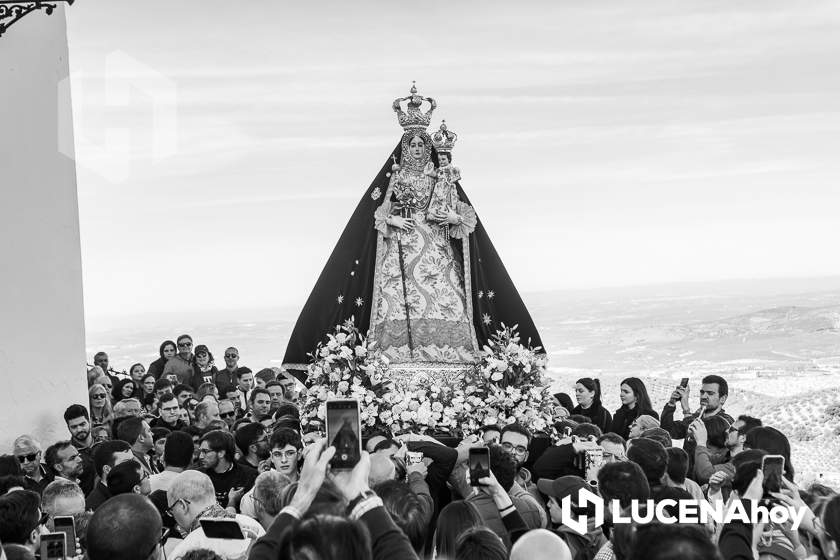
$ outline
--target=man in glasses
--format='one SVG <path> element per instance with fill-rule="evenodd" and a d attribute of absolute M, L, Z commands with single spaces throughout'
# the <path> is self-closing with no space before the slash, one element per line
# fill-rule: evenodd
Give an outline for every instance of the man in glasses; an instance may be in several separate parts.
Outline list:
<path fill-rule="evenodd" d="M 284 476 L 290 483 L 297 482 L 299 477 L 299 464 L 302 453 L 303 445 L 300 433 L 290 428 L 279 428 L 272 435 L 268 443 L 270 466 L 271 472 Z M 255 487 L 243 496 L 240 507 L 242 514 L 260 520 L 260 511 L 258 507 Z"/>
<path fill-rule="evenodd" d="M 180 407 L 177 397 L 171 393 L 164 393 L 160 398 L 158 407 L 159 417 L 152 420 L 150 426 L 153 428 L 165 428 L 171 431 L 179 431 L 185 429 L 186 425 L 179 417 Z"/>
<path fill-rule="evenodd" d="M 16 544 L 24 546 L 34 554 L 39 552 L 41 535 L 48 532 L 45 525 L 48 520 L 48 516 L 44 514 L 40 508 L 40 497 L 36 492 L 25 490 L 15 490 L 0 497 L 0 541 L 4 544 Z"/>
<path fill-rule="evenodd" d="M 169 558 L 182 558 L 189 550 L 204 548 L 212 550 L 224 558 L 246 558 L 253 540 L 264 535 L 266 531 L 253 519 L 240 514 L 232 514 L 217 503 L 216 494 L 219 490 L 205 473 L 194 471 L 185 471 L 174 479 L 167 495 L 167 513 L 172 516 L 180 529 L 186 535 L 183 541 L 169 554 Z M 208 539 L 199 523 L 202 518 L 214 518 L 235 519 L 246 539 Z"/>
<path fill-rule="evenodd" d="M 194 370 L 193 366 L 195 359 L 193 352 L 193 340 L 191 336 L 187 334 L 183 334 L 177 338 L 176 344 L 178 353 L 166 363 L 164 367 L 163 376 L 167 377 L 173 374 L 176 378 L 178 383 L 185 384 L 189 384 L 191 380 Z"/>
<path fill-rule="evenodd" d="M 531 473 L 523 467 L 528 458 L 532 434 L 528 429 L 517 423 L 505 425 L 501 432 L 500 441 L 501 448 L 512 457 L 516 464 L 517 476 L 509 492 L 511 498 L 530 529 L 545 528 L 548 522 L 544 503 L 529 492 L 529 486 L 533 487 L 533 491 L 538 497 L 539 493 L 532 479 Z"/>
<path fill-rule="evenodd" d="M 230 347 L 225 350 L 224 359 L 226 367 L 217 372 L 214 381 L 221 395 L 223 395 L 223 388 L 229 386 L 236 386 L 238 382 L 237 372 L 239 368 L 238 361 L 240 356 L 238 350 L 234 347 Z"/>
<path fill-rule="evenodd" d="M 212 430 L 202 437 L 199 446 L 199 457 L 200 471 L 206 474 L 210 479 L 215 490 L 217 502 L 223 507 L 238 509 L 240 499 L 244 493 L 252 487 L 257 474 L 256 469 L 236 462 L 236 445 L 232 434 L 219 430 Z"/>
<path fill-rule="evenodd" d="M 41 462 L 42 454 L 41 444 L 30 435 L 21 435 L 13 442 L 13 453 L 20 464 L 24 475 L 27 489 L 35 491 L 41 494 L 51 479 L 47 474 L 47 470 Z"/>

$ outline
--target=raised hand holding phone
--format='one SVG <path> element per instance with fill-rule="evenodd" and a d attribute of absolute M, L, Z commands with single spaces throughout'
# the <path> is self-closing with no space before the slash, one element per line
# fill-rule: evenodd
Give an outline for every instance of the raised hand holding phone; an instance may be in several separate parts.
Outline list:
<path fill-rule="evenodd" d="M 336 451 L 332 446 L 325 449 L 326 441 L 322 439 L 313 443 L 304 450 L 304 463 L 301 469 L 298 481 L 298 488 L 290 504 L 302 513 L 306 512 L 314 499 L 326 476 L 328 465 Z"/>

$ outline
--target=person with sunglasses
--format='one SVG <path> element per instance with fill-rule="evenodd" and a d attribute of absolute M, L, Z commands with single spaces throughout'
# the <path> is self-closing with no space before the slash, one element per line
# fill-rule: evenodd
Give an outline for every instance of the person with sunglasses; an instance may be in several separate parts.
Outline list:
<path fill-rule="evenodd" d="M 194 371 L 195 356 L 193 353 L 193 341 L 191 336 L 187 334 L 183 334 L 177 338 L 176 343 L 178 354 L 167 361 L 164 367 L 163 376 L 166 377 L 174 375 L 178 383 L 186 384 L 190 384 Z"/>
<path fill-rule="evenodd" d="M 89 388 L 89 400 L 91 421 L 93 425 L 106 425 L 110 431 L 112 426 L 114 417 L 110 396 L 109 395 L 110 391 L 103 385 L 96 383 Z"/>
<path fill-rule="evenodd" d="M 745 415 L 741 415 L 726 431 L 725 440 L 726 453 L 722 462 L 713 460 L 713 456 L 708 445 L 709 436 L 706 422 L 700 419 L 695 420 L 689 427 L 689 432 L 693 434 L 696 445 L 694 452 L 693 478 L 701 485 L 709 482 L 713 475 L 720 473 L 727 478 L 734 476 L 735 468 L 732 462 L 733 458 L 745 449 L 746 434 L 754 428 L 762 426 L 762 420 Z"/>
<path fill-rule="evenodd" d="M 238 363 L 240 356 L 238 349 L 234 347 L 230 347 L 226 349 L 224 354 L 225 368 L 218 371 L 213 380 L 219 390 L 220 395 L 224 396 L 224 388 L 229 386 L 234 388 L 238 383 L 238 372 L 239 368 Z"/>
<path fill-rule="evenodd" d="M 26 434 L 20 436 L 13 441 L 13 453 L 20 464 L 26 485 L 26 489 L 35 491 L 41 494 L 44 488 L 49 484 L 52 479 L 49 475 L 45 467 L 41 462 L 42 454 L 41 444 L 31 436 Z"/>

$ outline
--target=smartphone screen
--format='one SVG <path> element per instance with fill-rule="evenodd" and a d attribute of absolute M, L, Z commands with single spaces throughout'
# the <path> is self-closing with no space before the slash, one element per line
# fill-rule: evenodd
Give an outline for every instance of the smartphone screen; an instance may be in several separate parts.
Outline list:
<path fill-rule="evenodd" d="M 206 537 L 210 538 L 225 539 L 244 540 L 245 537 L 238 523 L 235 519 L 217 518 L 208 518 L 206 519 L 200 519 L 200 523 Z"/>
<path fill-rule="evenodd" d="M 604 449 L 599 447 L 584 450 L 584 463 L 583 468 L 584 474 L 584 478 L 592 487 L 597 487 L 598 483 L 598 473 L 604 462 Z"/>
<path fill-rule="evenodd" d="M 74 552 L 76 545 L 76 535 L 74 519 L 72 516 L 58 516 L 54 518 L 54 529 L 56 533 L 64 533 L 66 536 L 66 549 Z"/>
<path fill-rule="evenodd" d="M 689 382 L 689 378 L 688 377 L 684 377 L 681 379 L 680 386 L 680 387 L 685 388 L 687 387 Z"/>
<path fill-rule="evenodd" d="M 41 560 L 65 560 L 67 556 L 65 543 L 66 535 L 63 533 L 49 533 L 41 535 L 40 554 Z"/>
<path fill-rule="evenodd" d="M 469 457 L 468 461 L 470 477 L 470 484 L 473 486 L 481 486 L 478 479 L 488 477 L 490 473 L 490 461 L 489 448 L 485 447 L 472 447 L 469 451 Z"/>
<path fill-rule="evenodd" d="M 328 445 L 334 446 L 336 451 L 330 463 L 333 469 L 345 470 L 352 469 L 359 461 L 361 457 L 361 446 L 362 442 L 361 435 L 359 406 L 358 401 L 351 399 L 344 399 L 340 400 L 328 400 L 326 404 L 326 421 L 327 439 Z"/>
<path fill-rule="evenodd" d="M 784 468 L 784 457 L 780 455 L 767 455 L 762 458 L 762 469 L 764 477 L 763 484 L 765 496 L 772 492 L 780 492 L 782 487 L 782 479 Z"/>

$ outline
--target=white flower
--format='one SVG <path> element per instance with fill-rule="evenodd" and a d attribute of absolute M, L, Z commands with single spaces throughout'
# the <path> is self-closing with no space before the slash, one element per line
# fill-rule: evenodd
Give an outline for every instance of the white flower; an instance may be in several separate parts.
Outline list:
<path fill-rule="evenodd" d="M 503 379 L 503 373 L 501 372 L 496 372 L 492 374 L 491 379 L 493 381 L 499 381 Z"/>
<path fill-rule="evenodd" d="M 349 384 L 345 381 L 340 381 L 337 388 L 339 392 L 344 393 L 349 389 Z"/>
<path fill-rule="evenodd" d="M 345 343 L 347 339 L 347 334 L 345 333 L 338 333 L 335 337 L 336 342 L 340 345 Z"/>
<path fill-rule="evenodd" d="M 365 357 L 367 354 L 367 350 L 362 346 L 356 346 L 355 351 L 355 355 L 358 357 Z"/>
<path fill-rule="evenodd" d="M 436 412 L 440 412 L 444 409 L 443 405 L 439 402 L 434 402 L 431 407 L 431 411 L 432 410 Z"/>
<path fill-rule="evenodd" d="M 339 353 L 341 357 L 348 360 L 352 358 L 353 356 L 353 351 L 349 348 L 346 346 L 341 346 L 340 352 Z"/>
<path fill-rule="evenodd" d="M 414 414 L 415 413 L 413 413 L 409 411 L 403 411 L 400 415 L 400 419 L 405 422 L 411 421 Z"/>

